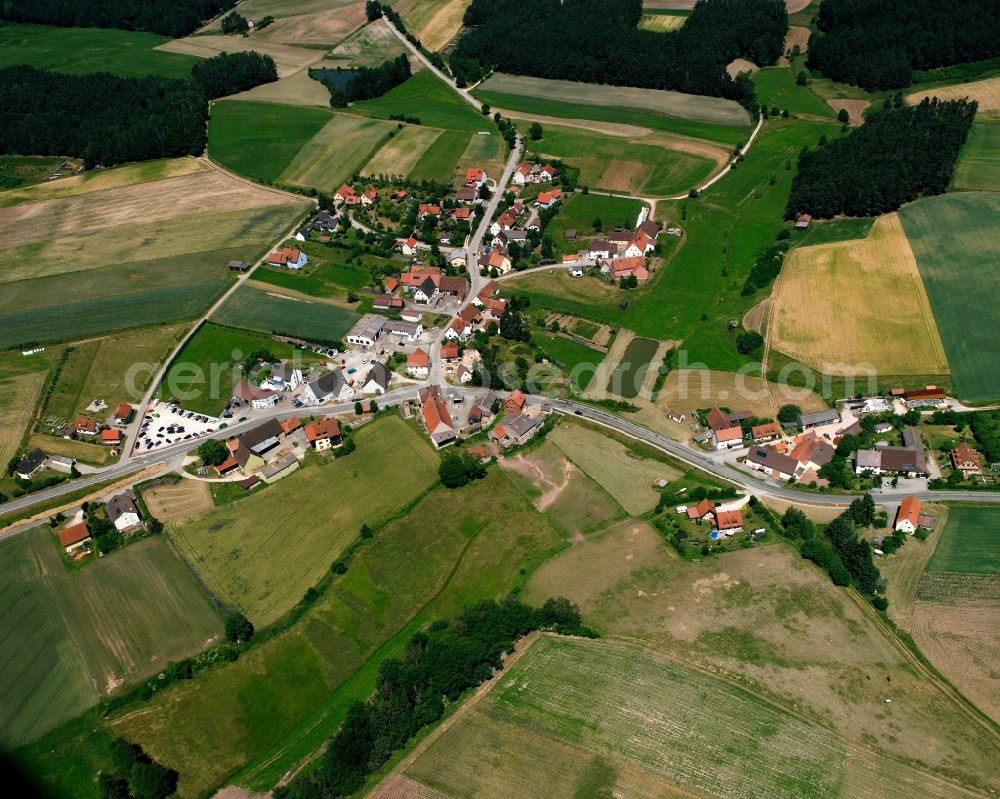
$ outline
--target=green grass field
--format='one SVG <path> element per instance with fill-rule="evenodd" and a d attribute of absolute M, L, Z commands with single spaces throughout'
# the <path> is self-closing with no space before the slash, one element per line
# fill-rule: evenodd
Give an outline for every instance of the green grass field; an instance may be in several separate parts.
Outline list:
<path fill-rule="evenodd" d="M 394 416 L 363 427 L 356 434 L 358 458 L 365 462 L 361 471 L 353 457 L 308 465 L 274 485 L 184 523 L 171 526 L 169 532 L 184 557 L 193 565 L 207 586 L 229 606 L 240 609 L 258 626 L 268 625 L 290 609 L 329 568 L 348 544 L 357 538 L 361 523 L 377 524 L 395 515 L 435 482 L 438 457 L 425 438 Z M 276 519 L 272 513 L 277 507 L 284 509 Z M 406 470 L 397 470 L 401 460 L 407 464 Z"/>
<path fill-rule="evenodd" d="M 123 76 L 157 75 L 173 78 L 189 78 L 192 66 L 200 60 L 196 57 L 154 50 L 158 46 L 169 41 L 166 37 L 143 32 L 96 28 L 67 28 L 6 22 L 0 24 L 0 68 L 21 64 L 67 73 L 89 73 L 103 71 Z"/>
<path fill-rule="evenodd" d="M 303 352 L 262 333 L 222 326 L 207 321 L 187 343 L 171 364 L 164 378 L 161 392 L 164 398 L 175 400 L 189 410 L 216 415 L 225 407 L 232 395 L 232 389 L 240 378 L 238 368 L 243 358 L 258 350 L 267 349 L 278 359 L 287 360 L 306 357 Z"/>
<path fill-rule="evenodd" d="M 977 507 L 956 507 L 949 509 L 947 522 L 933 555 L 927 565 L 927 573 L 1000 574 L 1000 515 L 994 509 Z"/>
<path fill-rule="evenodd" d="M 876 220 L 870 216 L 865 218 L 848 218 L 818 222 L 813 221 L 805 232 L 793 232 L 791 240 L 798 246 L 810 246 L 866 238 Z"/>
<path fill-rule="evenodd" d="M 635 227 L 642 204 L 639 200 L 623 197 L 614 197 L 598 194 L 587 194 L 575 193 L 561 201 L 559 211 L 546 227 L 544 233 L 553 239 L 557 252 L 568 254 L 576 252 L 593 238 L 603 238 L 611 231 L 618 228 L 625 228 L 630 230 Z M 564 234 L 567 230 L 577 230 L 577 237 L 576 241 L 566 241 Z M 596 230 L 593 223 L 600 219 L 600 231 Z"/>
<path fill-rule="evenodd" d="M 327 109 L 240 101 L 217 101 L 212 104 L 209 128 L 209 155 L 228 169 L 254 179 L 269 182 L 276 182 L 302 149 L 333 117 L 333 112 Z"/>
<path fill-rule="evenodd" d="M 248 286 L 242 286 L 210 317 L 215 323 L 235 327 L 240 327 L 265 333 L 276 333 L 309 340 L 334 341 L 341 339 L 359 317 L 357 313 L 323 302 L 312 302 L 284 297 Z"/>
<path fill-rule="evenodd" d="M 613 393 L 630 399 L 637 396 L 642 386 L 645 375 L 650 368 L 656 368 L 652 361 L 659 347 L 659 341 L 643 338 L 634 338 L 628 345 L 621 360 L 612 373 L 608 386 L 608 390 Z"/>
<path fill-rule="evenodd" d="M 135 712 L 111 720 L 115 731 L 140 742 L 148 753 L 181 771 L 181 795 L 199 795 L 224 782 L 232 782 L 267 791 L 289 768 L 316 752 L 340 724 L 350 703 L 370 695 L 381 660 L 401 654 L 410 635 L 432 618 L 446 617 L 477 598 L 501 596 L 522 582 L 533 566 L 563 545 L 562 538 L 502 471 L 492 470 L 487 478 L 461 490 L 435 490 L 403 517 L 383 528 L 300 621 L 233 664 L 223 666 L 190 683 L 175 686 Z M 363 478 L 366 472 L 362 442 L 345 463 Z"/>
<path fill-rule="evenodd" d="M 995 357 L 996 327 L 1000 319 L 1000 285 L 996 280 L 995 265 L 1000 255 L 1000 242 L 993 233 L 993 224 L 1000 210 L 1000 194 L 980 192 L 946 195 L 922 200 L 900 209 L 899 215 L 923 279 L 959 397 L 974 402 L 993 400 L 1000 396 L 1000 364 Z"/>
<path fill-rule="evenodd" d="M 807 87 L 796 85 L 796 70 L 786 67 L 765 67 L 752 76 L 760 104 L 770 107 L 776 106 L 782 110 L 788 110 L 791 114 L 833 119 L 836 115 L 833 109 Z"/>
<path fill-rule="evenodd" d="M 825 729 L 814 726 L 747 691 L 629 645 L 603 641 L 583 641 L 544 636 L 501 679 L 480 704 L 422 754 L 405 773 L 446 796 L 510 795 L 560 797 L 709 795 L 722 798 L 756 796 L 821 799 L 839 794 L 844 745 Z"/>
<path fill-rule="evenodd" d="M 56 157 L 4 155 L 0 159 L 0 189 L 9 189 L 32 185 L 44 181 L 57 168 L 61 165 L 64 159 Z M 4 29 L 0 27 L 0 35 Z"/>
<path fill-rule="evenodd" d="M 279 176 L 277 182 L 304 188 L 315 188 L 331 194 L 344 182 L 361 169 L 395 130 L 395 124 L 347 114 L 335 114 L 315 135 L 306 142 Z"/>
<path fill-rule="evenodd" d="M 571 378 L 573 390 L 578 393 L 583 392 L 589 384 L 596 368 L 605 357 L 605 353 L 563 336 L 546 333 L 535 333 L 533 338 L 548 358 L 556 363 L 567 377 Z"/>
<path fill-rule="evenodd" d="M 580 183 L 594 188 L 655 196 L 677 195 L 704 181 L 717 168 L 714 160 L 641 140 L 585 131 L 578 128 L 545 125 L 542 141 L 530 143 L 530 151 L 557 158 L 580 170 Z"/>
<path fill-rule="evenodd" d="M 953 189 L 985 191 L 993 191 L 1000 190 L 1000 119 L 976 119 L 970 129 L 968 138 L 956 164 L 952 185 Z"/>
<path fill-rule="evenodd" d="M 197 652 L 222 631 L 220 621 L 164 539 L 153 539 L 130 546 L 72 574 L 65 571 L 50 529 L 41 527 L 0 543 L 0 643 L 0 743 L 8 750 L 24 744 L 76 716 L 124 682 L 131 682 L 155 672 L 168 662 Z"/>

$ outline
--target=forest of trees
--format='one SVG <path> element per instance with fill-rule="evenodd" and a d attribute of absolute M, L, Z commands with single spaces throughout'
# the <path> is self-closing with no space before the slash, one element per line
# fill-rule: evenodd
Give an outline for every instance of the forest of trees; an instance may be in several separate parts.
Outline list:
<path fill-rule="evenodd" d="M 207 106 L 203 95 L 193 81 L 157 77 L 125 78 L 105 73 L 70 75 L 40 70 L 27 66 L 16 66 L 0 70 L 0 154 L 25 154 L 81 157 L 88 169 L 98 165 L 108 166 L 132 161 L 200 154 L 206 145 Z"/>
<path fill-rule="evenodd" d="M 275 63 L 272 57 L 251 51 L 231 53 L 225 53 L 197 62 L 192 69 L 192 78 L 207 99 L 213 99 L 247 90 L 261 84 L 277 81 L 278 77 Z"/>
<path fill-rule="evenodd" d="M 45 24 L 66 27 L 96 27 L 153 32 L 174 38 L 192 33 L 206 21 L 235 5 L 236 0 L 0 0 L 0 20 Z"/>
<path fill-rule="evenodd" d="M 417 632 L 410 640 L 402 657 L 384 660 L 379 669 L 375 692 L 368 702 L 357 702 L 349 709 L 345 721 L 328 746 L 318 768 L 305 771 L 291 783 L 274 791 L 274 799 L 328 799 L 350 795 L 361 787 L 367 776 L 379 768 L 421 728 L 440 719 L 445 709 L 445 701 L 454 702 L 467 689 L 489 679 L 494 669 L 502 667 L 502 654 L 511 652 L 516 641 L 533 630 L 550 629 L 560 633 L 594 635 L 581 625 L 578 609 L 564 598 L 552 598 L 540 610 L 513 600 L 483 601 L 453 619 L 434 622 L 425 632 Z"/>
<path fill-rule="evenodd" d="M 916 106 L 906 106 L 898 96 L 895 102 L 869 115 L 864 125 L 847 135 L 802 153 L 786 209 L 786 219 L 806 212 L 817 218 L 828 218 L 842 214 L 849 216 L 872 216 L 897 210 L 901 205 L 925 195 L 935 195 L 946 191 L 951 179 L 955 162 L 976 113 L 977 104 L 966 100 L 944 101 L 929 97 Z"/>
<path fill-rule="evenodd" d="M 817 22 L 819 29 L 809 40 L 808 65 L 834 80 L 853 84 L 869 90 L 886 90 L 902 88 L 912 84 L 914 70 L 926 70 L 1000 56 L 1000 0 L 825 0 L 820 7 Z"/>
<path fill-rule="evenodd" d="M 396 58 L 388 60 L 377 67 L 363 67 L 341 87 L 323 79 L 323 72 L 312 73 L 325 84 L 330 92 L 330 106 L 337 108 L 346 107 L 351 102 L 376 98 L 381 96 L 396 86 L 405 82 L 411 75 L 411 68 L 407 54 L 402 54 Z"/>
<path fill-rule="evenodd" d="M 679 30 L 665 33 L 637 29 L 642 13 L 642 0 L 575 0 L 571 4 L 555 0 L 536 0 L 527 14 L 521 0 L 473 0 L 464 17 L 469 29 L 459 38 L 451 62 L 479 61 L 484 67 L 516 74 L 588 82 L 673 90 L 734 99 L 756 112 L 754 88 L 748 77 L 730 78 L 724 66 L 739 56 L 763 66 L 775 63 L 782 53 L 789 20 L 783 0 L 701 0 Z"/>

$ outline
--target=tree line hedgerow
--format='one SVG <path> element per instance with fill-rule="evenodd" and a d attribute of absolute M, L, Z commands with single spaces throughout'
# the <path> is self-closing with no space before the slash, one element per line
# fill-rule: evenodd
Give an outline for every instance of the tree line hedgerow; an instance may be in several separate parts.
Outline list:
<path fill-rule="evenodd" d="M 564 598 L 552 598 L 538 609 L 513 600 L 483 601 L 450 620 L 437 621 L 411 638 L 402 657 L 385 660 L 380 666 L 374 694 L 365 702 L 357 702 L 349 709 L 345 721 L 327 747 L 319 767 L 274 790 L 275 799 L 331 799 L 352 794 L 421 728 L 438 720 L 444 712 L 446 702 L 456 701 L 465 690 L 483 682 L 502 666 L 504 654 L 512 651 L 516 641 L 534 630 L 547 629 L 560 633 L 594 636 L 590 630 L 582 626 L 578 609 Z"/>
<path fill-rule="evenodd" d="M 0 154 L 73 156 L 84 159 L 86 168 L 203 153 L 206 145 L 207 100 L 278 79 L 272 57 L 250 52 L 219 55 L 195 64 L 190 80 L 155 77 L 121 77 L 104 72 L 80 75 L 63 74 L 23 65 L 0 70 Z"/>
<path fill-rule="evenodd" d="M 899 89 L 911 85 L 915 72 L 993 58 L 1000 55 L 1000 0 L 900 0 L 824 0 L 817 16 L 818 31 L 810 38 L 808 53 L 808 65 L 834 80 L 853 84 L 869 90 Z"/>
<path fill-rule="evenodd" d="M 174 38 L 192 33 L 206 21 L 235 5 L 237 0 L 133 0 L 124 2 L 120 0 L 3 0 L 0 4 L 0 20 L 51 25 L 65 27 L 96 27 L 151 32 Z"/>
<path fill-rule="evenodd" d="M 788 22 L 785 4 L 779 0 L 701 0 L 680 29 L 666 33 L 638 29 L 642 13 L 642 0 L 575 0 L 571 4 L 555 0 L 536 0 L 526 14 L 522 0 L 473 0 L 465 15 L 466 32 L 460 38 L 451 57 L 452 63 L 477 60 L 484 68 L 545 78 L 673 90 L 732 99 L 757 112 L 754 86 L 746 75 L 733 79 L 724 68 L 733 58 L 744 57 L 761 66 L 775 63 L 782 54 Z"/>
<path fill-rule="evenodd" d="M 869 115 L 865 124 L 843 137 L 802 152 L 786 209 L 786 219 L 806 212 L 817 218 L 828 218 L 842 214 L 849 216 L 873 216 L 897 210 L 901 205 L 923 196 L 939 194 L 947 190 L 958 154 L 966 139 L 978 106 L 976 102 L 964 100 L 942 101 L 931 97 L 914 106 L 906 106 L 898 96 L 896 101 Z"/>

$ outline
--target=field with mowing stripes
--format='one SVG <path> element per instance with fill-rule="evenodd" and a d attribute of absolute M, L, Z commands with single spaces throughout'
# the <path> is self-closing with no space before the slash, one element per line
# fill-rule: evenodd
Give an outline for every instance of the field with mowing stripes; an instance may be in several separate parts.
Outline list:
<path fill-rule="evenodd" d="M 395 124 L 346 114 L 337 114 L 302 147 L 278 178 L 278 182 L 305 188 L 315 188 L 332 194 L 341 184 L 362 167 L 388 137 L 395 128 Z"/>
<path fill-rule="evenodd" d="M 214 505 L 208 483 L 195 480 L 180 479 L 174 485 L 166 484 L 142 490 L 142 496 L 150 513 L 163 523 L 177 521 L 196 516 L 208 510 L 212 509 Z"/>
<path fill-rule="evenodd" d="M 865 239 L 797 248 L 788 255 L 777 284 L 771 316 L 771 342 L 779 350 L 831 374 L 864 374 L 868 363 L 884 375 L 929 374 L 947 375 L 949 365 L 914 255 L 897 215 L 893 214 L 878 219 Z M 839 365 L 828 360 L 833 357 L 840 359 Z"/>
<path fill-rule="evenodd" d="M 266 488 L 186 522 L 172 525 L 168 532 L 182 554 L 198 572 L 208 587 L 231 607 L 241 609 L 258 627 L 273 622 L 291 608 L 330 566 L 346 545 L 355 539 L 362 523 L 382 521 L 405 507 L 436 480 L 437 455 L 418 433 L 395 416 L 361 428 L 355 436 L 359 455 L 366 467 L 360 470 L 351 458 L 310 465 Z M 278 518 L 272 518 L 269 510 L 275 507 L 285 508 Z M 341 501 L 330 502 L 332 493 L 341 496 Z M 405 471 L 396 469 L 401 460 L 407 464 Z M 274 550 L 274 541 L 281 540 L 280 552 Z"/>
<path fill-rule="evenodd" d="M 290 298 L 243 285 L 211 317 L 212 321 L 225 325 L 268 333 L 278 333 L 308 340 L 333 341 L 341 339 L 359 317 L 357 313 L 323 301 L 310 301 Z"/>
<path fill-rule="evenodd" d="M 408 31 L 417 36 L 425 47 L 432 51 L 440 50 L 452 41 L 461 30 L 464 12 L 470 4 L 470 0 L 395 0 L 391 4 L 401 16 Z"/>
<path fill-rule="evenodd" d="M 362 174 L 366 176 L 396 176 L 407 177 L 426 151 L 443 132 L 439 129 L 427 128 L 420 126 L 410 125 L 405 127 L 381 147 L 362 169 Z"/>
<path fill-rule="evenodd" d="M 905 207 L 898 213 L 927 291 L 958 397 L 973 402 L 986 402 L 1000 397 L 1000 361 L 995 357 L 997 328 L 1000 323 L 1000 283 L 996 279 L 996 264 L 1000 258 L 1000 242 L 993 230 L 1000 208 L 1000 193 L 977 192 L 946 195 L 925 199 Z"/>
<path fill-rule="evenodd" d="M 163 538 L 152 539 L 130 546 L 70 574 L 65 570 L 48 527 L 27 532 L 0 544 L 0 743 L 6 750 L 25 743 L 79 714 L 117 686 L 152 674 L 166 664 L 200 650 L 221 633 L 221 622 Z"/>
<path fill-rule="evenodd" d="M 993 191 L 1000 190 L 1000 120 L 992 119 L 977 119 L 972 125 L 966 142 L 957 161 L 952 186 L 957 190 Z"/>

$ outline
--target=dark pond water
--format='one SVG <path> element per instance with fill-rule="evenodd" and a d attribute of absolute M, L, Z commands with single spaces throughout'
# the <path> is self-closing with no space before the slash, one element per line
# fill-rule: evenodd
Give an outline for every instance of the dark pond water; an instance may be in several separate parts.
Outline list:
<path fill-rule="evenodd" d="M 353 77 L 358 73 L 356 70 L 344 69 L 339 70 L 335 68 L 331 69 L 314 69 L 310 72 L 316 79 L 337 87 L 342 87 Z"/>

